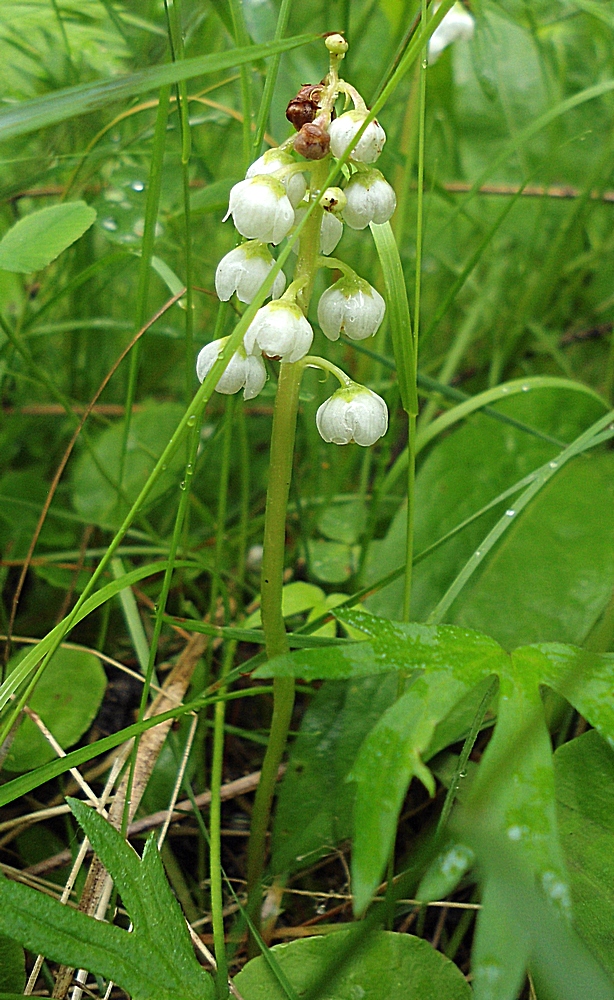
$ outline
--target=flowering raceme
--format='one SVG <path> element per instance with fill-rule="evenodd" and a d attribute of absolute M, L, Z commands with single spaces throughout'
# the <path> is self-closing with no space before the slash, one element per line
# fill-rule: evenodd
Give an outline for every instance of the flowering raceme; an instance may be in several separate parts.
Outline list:
<path fill-rule="evenodd" d="M 322 293 L 316 310 L 320 327 L 329 340 L 338 340 L 342 333 L 356 342 L 375 335 L 383 320 L 386 304 L 380 293 L 344 263 L 330 256 L 343 236 L 344 222 L 352 229 L 363 230 L 371 223 L 382 225 L 390 219 L 396 207 L 395 193 L 380 171 L 371 166 L 380 156 L 387 137 L 378 120 L 368 120 L 370 114 L 360 93 L 337 74 L 348 45 L 341 35 L 330 35 L 325 42 L 330 54 L 330 72 L 319 84 L 305 84 L 287 106 L 287 117 L 297 131 L 279 147 L 267 150 L 248 167 L 245 178 L 231 188 L 227 215 L 246 241 L 230 250 L 217 265 L 215 286 L 219 299 L 252 303 L 274 269 L 275 277 L 269 292 L 273 300 L 256 312 L 216 389 L 227 394 L 243 389 L 246 400 L 255 397 L 265 384 L 266 374 L 263 357 L 291 365 L 301 362 L 335 373 L 343 387 L 318 409 L 317 426 L 326 442 L 372 444 L 387 430 L 387 412 L 383 399 L 353 382 L 342 371 L 322 358 L 306 357 L 313 340 L 313 331 L 306 315 L 317 269 L 325 266 L 340 269 L 343 277 Z M 269 248 L 288 238 L 298 255 L 293 283 L 284 291 L 286 279 Z M 198 355 L 197 370 L 201 382 L 213 365 L 225 340 L 206 345 Z M 335 158 L 344 160 L 343 174 L 333 187 L 325 187 L 323 179 L 334 174 Z M 335 106 L 340 96 L 351 99 L 354 107 L 335 118 Z"/>

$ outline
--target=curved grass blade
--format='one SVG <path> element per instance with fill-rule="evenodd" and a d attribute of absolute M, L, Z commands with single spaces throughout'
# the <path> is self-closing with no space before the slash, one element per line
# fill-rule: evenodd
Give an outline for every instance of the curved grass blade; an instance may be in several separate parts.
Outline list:
<path fill-rule="evenodd" d="M 438 435 L 459 421 L 479 410 L 488 408 L 493 402 L 535 389 L 561 388 L 580 392 L 590 396 L 607 408 L 607 403 L 598 393 L 584 384 L 556 376 L 532 376 L 527 378 L 514 380 L 504 383 L 471 397 L 445 413 L 424 428 L 418 431 L 416 445 L 416 455 Z M 387 492 L 407 466 L 408 456 L 407 447 L 400 454 L 386 478 L 384 488 Z M 562 444 L 547 436 L 549 442 Z M 521 425 L 520 429 L 529 430 L 528 425 Z M 497 412 L 490 410 L 490 416 Z"/>
<path fill-rule="evenodd" d="M 269 57 L 307 44 L 317 39 L 319 35 L 310 33 L 260 45 L 228 50 L 141 70 L 127 76 L 63 89 L 10 107 L 0 112 L 0 139 L 6 139 L 41 129 L 79 115 L 100 109 L 111 103 L 133 97 L 134 95 L 199 76 L 224 70 Z"/>
<path fill-rule="evenodd" d="M 504 514 L 490 531 L 482 543 L 469 559 L 427 619 L 429 624 L 440 623 L 449 608 L 484 558 L 520 512 L 524 509 L 550 479 L 571 459 L 585 450 L 613 437 L 614 429 L 605 430 L 612 421 L 614 411 L 610 411 L 581 435 L 553 460 L 546 463 L 538 469 L 534 480 L 520 497 L 514 506 L 514 517 Z"/>
<path fill-rule="evenodd" d="M 388 313 L 399 387 L 403 407 L 409 415 L 418 415 L 418 404 L 416 386 L 416 347 L 412 327 L 404 275 L 398 249 L 390 222 L 379 225 L 372 223 L 370 225 L 383 273 L 386 290 Z"/>
<path fill-rule="evenodd" d="M 92 612 L 125 589 L 147 578 L 165 571 L 169 561 L 163 560 L 137 568 L 102 587 L 92 595 L 81 606 L 74 620 L 74 624 L 80 622 Z M 11 697 L 28 677 L 36 665 L 49 650 L 58 636 L 63 635 L 64 619 L 35 646 L 28 653 L 0 687 L 0 710 L 5 706 Z M 174 564 L 180 568 L 194 568 L 196 564 L 191 561 L 185 560 Z"/>

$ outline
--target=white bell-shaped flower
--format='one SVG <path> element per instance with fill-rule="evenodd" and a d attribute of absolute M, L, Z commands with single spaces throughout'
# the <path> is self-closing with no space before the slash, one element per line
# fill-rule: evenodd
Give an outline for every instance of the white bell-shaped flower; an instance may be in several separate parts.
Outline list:
<path fill-rule="evenodd" d="M 388 425 L 388 412 L 386 404 L 381 397 L 364 386 L 352 382 L 349 386 L 340 388 L 318 408 L 316 422 L 319 433 L 325 441 L 341 445 L 354 443 L 367 447 L 373 444 L 386 433 Z"/>
<path fill-rule="evenodd" d="M 244 397 L 247 401 L 257 396 L 263 388 L 267 378 L 266 368 L 261 356 L 249 355 L 241 348 L 232 355 L 228 365 L 215 388 L 217 392 L 225 394 L 233 394 L 244 388 Z M 198 380 L 202 383 L 219 356 L 228 338 L 223 338 L 213 341 L 203 347 L 197 356 L 196 369 Z"/>
<path fill-rule="evenodd" d="M 396 207 L 396 196 L 394 190 L 378 170 L 370 170 L 364 173 L 360 172 L 353 175 L 345 190 L 347 202 L 342 214 L 344 220 L 352 229 L 361 230 L 367 227 L 371 222 L 381 224 L 389 220 Z"/>
<path fill-rule="evenodd" d="M 343 224 L 341 220 L 329 212 L 325 211 L 322 218 L 320 233 L 320 243 L 319 250 L 320 254 L 327 256 L 331 254 L 335 249 L 343 234 Z M 306 212 L 306 208 L 302 207 L 295 210 L 295 222 L 297 226 Z M 293 246 L 293 250 L 298 254 L 300 247 L 300 237 Z"/>
<path fill-rule="evenodd" d="M 232 250 L 223 257 L 216 270 L 215 281 L 216 292 L 221 301 L 228 301 L 235 292 L 240 301 L 250 304 L 275 262 L 264 243 L 257 241 L 250 241 Z M 275 279 L 270 295 L 273 299 L 282 295 L 285 287 L 285 276 L 281 270 Z"/>
<path fill-rule="evenodd" d="M 428 63 L 433 64 L 439 57 L 444 49 L 454 42 L 461 39 L 468 40 L 474 35 L 475 23 L 474 19 L 461 3 L 457 2 L 448 12 L 433 33 L 428 42 Z"/>
<path fill-rule="evenodd" d="M 296 163 L 291 154 L 277 148 L 267 150 L 264 154 L 251 164 L 246 173 L 246 178 L 270 174 L 274 173 L 284 167 L 290 166 Z M 290 172 L 279 178 L 293 207 L 297 206 L 302 200 L 306 191 L 306 183 L 303 172 Z"/>
<path fill-rule="evenodd" d="M 365 120 L 365 113 L 356 110 L 352 110 L 345 113 L 331 122 L 329 130 L 330 138 L 330 150 L 337 159 L 343 155 Z M 377 120 L 372 120 L 349 156 L 354 160 L 365 163 L 374 163 L 381 153 L 386 140 L 386 133 Z"/>
<path fill-rule="evenodd" d="M 364 279 L 355 276 L 342 278 L 326 290 L 319 300 L 317 313 L 320 326 L 327 338 L 333 341 L 338 340 L 342 331 L 352 340 L 362 340 L 374 335 L 381 324 L 385 311 L 385 302 L 382 296 Z"/>
<path fill-rule="evenodd" d="M 278 244 L 288 233 L 294 222 L 294 211 L 282 183 L 274 178 L 264 175 L 258 175 L 252 178 L 248 178 L 234 185 L 230 192 L 229 207 L 225 220 L 231 213 L 236 228 L 243 236 L 260 240 L 266 243 Z"/>
<path fill-rule="evenodd" d="M 248 354 L 262 351 L 267 357 L 290 363 L 298 361 L 308 353 L 313 339 L 313 330 L 296 303 L 282 300 L 276 300 L 261 308 L 248 328 L 244 337 L 244 346 Z"/>

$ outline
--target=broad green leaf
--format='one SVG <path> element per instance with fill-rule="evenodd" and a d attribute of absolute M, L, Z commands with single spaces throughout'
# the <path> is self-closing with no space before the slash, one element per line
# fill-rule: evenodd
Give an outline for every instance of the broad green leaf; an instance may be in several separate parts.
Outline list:
<path fill-rule="evenodd" d="M 212 979 L 196 961 L 187 929 L 179 907 L 168 885 L 154 840 L 150 838 L 145 847 L 142 860 L 107 821 L 81 802 L 71 800 L 71 808 L 115 882 L 134 925 L 133 933 L 96 920 L 22 884 L 0 878 L 0 928 L 8 929 L 32 951 L 41 952 L 54 960 L 86 969 L 115 981 L 136 1000 L 205 1000 L 215 995 Z"/>
<path fill-rule="evenodd" d="M 614 956 L 612 945 L 614 938 L 614 753 L 593 730 L 559 747 L 554 756 L 554 764 L 558 822 L 570 878 L 574 923 L 589 948 L 598 958 L 610 975 L 614 977 Z"/>
<path fill-rule="evenodd" d="M 575 1000 L 579 997 L 589 997 L 593 1000 L 613 1000 L 614 985 L 569 923 L 561 918 L 523 868 L 517 864 L 509 851 L 509 842 L 483 841 L 480 846 L 481 867 L 484 878 L 482 905 L 475 934 L 472 967 L 475 1000 L 516 1000 L 524 975 L 524 968 L 528 964 L 539 1000 Z"/>
<path fill-rule="evenodd" d="M 82 650 L 59 648 L 41 677 L 28 703 L 30 708 L 37 713 L 64 749 L 70 747 L 87 731 L 99 708 L 106 686 L 106 676 L 98 658 Z M 6 758 L 6 768 L 10 771 L 22 772 L 41 765 L 58 756 L 32 720 L 26 717 L 21 722 Z M 25 656 L 25 650 L 12 659 L 8 666 L 9 674 Z"/>
<path fill-rule="evenodd" d="M 453 824 L 453 830 L 477 855 L 484 882 L 483 904 L 477 922 L 472 961 L 477 1000 L 514 1000 L 528 964 L 535 976 L 550 984 L 543 996 L 575 997 L 582 977 L 593 983 L 590 996 L 614 996 L 614 988 L 571 929 L 571 901 L 569 881 L 557 825 L 551 744 L 540 696 L 539 655 L 529 648 L 514 651 L 510 671 L 502 676 L 497 725 L 467 796 Z M 558 979 L 559 985 L 552 995 L 549 991 Z M 540 913 L 538 933 L 536 927 L 535 913 Z"/>
<path fill-rule="evenodd" d="M 272 869 L 275 874 L 311 865 L 323 854 L 351 835 L 354 785 L 346 780 L 363 740 L 382 713 L 393 702 L 397 688 L 397 679 L 394 674 L 383 678 L 378 676 L 358 678 L 349 682 L 326 682 L 317 693 L 306 710 L 297 739 L 293 743 L 287 768 L 278 796 L 272 835 Z"/>
<path fill-rule="evenodd" d="M 227 209 L 230 190 L 241 178 L 235 177 L 216 181 L 194 192 L 190 198 L 190 209 L 191 213 L 221 211 Z M 181 209 L 177 214 L 183 214 L 184 209 Z"/>
<path fill-rule="evenodd" d="M 357 566 L 357 551 L 355 547 L 340 542 L 320 540 L 311 540 L 308 542 L 310 567 L 314 576 L 323 582 L 335 584 L 342 583 L 349 579 L 356 570 Z"/>
<path fill-rule="evenodd" d="M 527 658 L 533 660 L 535 670 L 543 681 L 565 698 L 597 729 L 610 745 L 614 747 L 614 653 L 599 654 L 557 643 L 545 643 L 517 651 Z"/>
<path fill-rule="evenodd" d="M 330 540 L 351 545 L 355 544 L 363 532 L 366 524 L 367 510 L 363 500 L 335 501 L 325 508 L 318 519 L 317 525 L 320 532 Z"/>
<path fill-rule="evenodd" d="M 11 697 L 31 674 L 41 659 L 48 651 L 61 632 L 63 623 L 61 622 L 44 637 L 36 646 L 32 647 L 0 687 L 0 710 L 4 708 Z M 79 612 L 75 624 L 82 620 L 93 611 L 117 595 L 121 590 L 147 578 L 166 571 L 167 562 L 162 560 L 158 562 L 147 564 L 106 585 L 89 597 Z M 175 563 L 176 569 L 195 565 L 185 561 L 179 561 Z"/>
<path fill-rule="evenodd" d="M 317 604 L 321 603 L 325 596 L 323 591 L 319 586 L 302 581 L 294 581 L 282 587 L 282 617 L 288 617 L 309 611 Z M 243 624 L 245 628 L 254 628 L 261 625 L 261 613 L 259 608 L 247 618 Z"/>
<path fill-rule="evenodd" d="M 481 836 L 508 841 L 510 854 L 518 858 L 518 863 L 531 873 L 542 890 L 565 918 L 570 915 L 570 901 L 566 870 L 557 830 L 551 743 L 545 720 L 539 689 L 540 677 L 536 671 L 533 658 L 525 657 L 522 649 L 512 653 L 511 666 L 502 677 L 498 708 L 498 716 L 493 736 L 485 752 L 463 809 L 471 819 L 466 821 Z"/>
<path fill-rule="evenodd" d="M 76 510 L 91 523 L 114 527 L 120 524 L 128 508 L 127 503 L 133 501 L 139 493 L 176 428 L 183 414 L 183 407 L 174 403 L 150 403 L 144 409 L 133 416 L 128 440 L 123 482 L 123 490 L 126 500 L 118 502 L 118 493 L 115 487 L 119 474 L 123 425 L 118 423 L 104 431 L 93 445 L 99 468 L 89 452 L 83 452 L 74 468 L 72 498 Z M 151 504 L 177 483 L 184 466 L 184 457 L 177 452 L 150 492 L 147 503 Z"/>
<path fill-rule="evenodd" d="M 317 858 L 351 836 L 355 785 L 346 779 L 354 764 L 364 738 L 397 696 L 398 678 L 392 674 L 383 678 L 378 676 L 359 678 L 345 682 L 325 682 L 312 701 L 304 715 L 298 737 L 293 743 L 286 772 L 280 788 L 273 827 L 271 868 L 275 874 L 312 864 Z M 486 680 L 463 697 L 437 726 L 423 758 L 426 762 L 443 748 L 464 738 L 469 731 L 490 680 Z M 444 891 L 427 898 L 442 898 Z"/>
<path fill-rule="evenodd" d="M 22 946 L 16 941 L 0 933 L 0 990 L 20 990 L 20 996 L 26 983 L 25 966 L 25 956 Z M 0 993 L 0 998 L 4 994 Z"/>
<path fill-rule="evenodd" d="M 521 643 L 552 638 L 580 642 L 609 597 L 610 565 L 606 550 L 610 542 L 610 504 L 601 508 L 601 486 L 608 488 L 610 455 L 595 455 L 577 460 L 556 475 L 508 530 L 448 610 L 446 620 L 487 631 L 510 648 Z M 436 442 L 417 475 L 416 552 L 422 551 L 514 483 L 557 456 L 557 448 L 513 428 L 476 413 L 461 429 Z M 419 621 L 428 615 L 506 508 L 499 507 L 480 517 L 415 566 L 411 609 Z M 572 440 L 604 411 L 599 403 L 574 391 L 544 389 L 524 393 L 496 404 L 497 411 L 516 417 L 562 440 Z M 381 568 L 400 565 L 405 547 L 405 509 L 400 509 L 385 540 L 373 543 L 367 579 L 381 577 Z M 370 610 L 391 617 L 402 617 L 402 581 L 386 588 L 366 601 Z M 562 561 L 556 562 L 550 545 L 554 545 Z M 507 499 L 507 509 L 514 510 L 514 499 Z"/>
<path fill-rule="evenodd" d="M 325 968 L 330 970 L 325 993 L 317 994 L 324 1000 L 447 1000 L 470 1000 L 471 990 L 461 973 L 446 957 L 433 949 L 428 942 L 410 935 L 382 931 L 374 932 L 364 940 L 347 961 L 338 968 L 346 950 L 351 944 L 354 930 L 350 929 L 323 936 L 304 939 L 274 947 L 272 953 L 292 985 L 303 996 Z M 262 956 L 247 964 L 233 981 L 244 1000 L 286 1000 L 285 995 Z"/>
<path fill-rule="evenodd" d="M 418 777 L 430 793 L 434 794 L 434 779 L 422 759 L 433 737 L 437 723 L 446 717 L 457 702 L 482 680 L 505 669 L 507 658 L 502 649 L 486 637 L 473 634 L 468 642 L 454 630 L 447 628 L 441 634 L 432 638 L 433 649 L 428 662 L 415 659 L 422 670 L 410 679 L 410 687 L 381 717 L 363 743 L 350 776 L 356 784 L 352 857 L 352 882 L 355 912 L 360 915 L 366 908 L 382 876 L 394 843 L 398 818 L 409 783 L 413 776 Z M 412 662 L 412 644 L 407 642 L 408 663 Z"/>
<path fill-rule="evenodd" d="M 306 34 L 262 45 L 238 48 L 163 64 L 139 71 L 130 75 L 100 82 L 74 86 L 4 109 L 0 114 L 0 138 L 4 139 L 38 130 L 84 113 L 88 113 L 168 84 L 172 84 L 206 74 L 219 72 L 304 45 L 316 39 L 318 35 Z"/>
<path fill-rule="evenodd" d="M 45 267 L 61 253 L 82 236 L 85 231 L 92 225 L 96 218 L 95 210 L 82 201 L 74 201 L 44 208 L 23 217 L 5 234 L 0 242 L 0 269 L 16 272 L 28 273 L 38 271 Z"/>
<path fill-rule="evenodd" d="M 302 650 L 276 657 L 256 669 L 253 676 L 259 678 L 278 676 L 296 676 L 306 680 L 327 679 L 336 680 L 389 672 L 395 670 L 410 671 L 437 668 L 448 671 L 451 675 L 465 670 L 467 664 L 484 666 L 483 677 L 498 670 L 491 667 L 493 662 L 500 663 L 505 654 L 494 640 L 475 631 L 448 626 L 428 626 L 415 623 L 393 622 L 360 610 L 346 609 L 335 614 L 341 622 L 361 631 L 374 640 L 318 649 Z"/>
<path fill-rule="evenodd" d="M 558 640 L 581 643 L 590 631 L 607 604 L 614 586 L 614 456 L 608 452 L 589 454 L 567 466 L 547 483 L 526 509 L 515 518 L 510 513 L 511 525 L 483 565 L 465 587 L 453 607 L 452 620 L 474 628 L 486 627 L 507 649 L 519 643 Z"/>

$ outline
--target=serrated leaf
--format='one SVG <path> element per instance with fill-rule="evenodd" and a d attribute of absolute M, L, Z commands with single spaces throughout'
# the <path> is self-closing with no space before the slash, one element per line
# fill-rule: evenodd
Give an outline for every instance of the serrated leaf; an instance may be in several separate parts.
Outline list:
<path fill-rule="evenodd" d="M 0 269 L 22 273 L 35 272 L 45 267 L 79 238 L 92 225 L 96 218 L 96 211 L 81 200 L 47 207 L 32 213 L 19 220 L 4 236 L 0 242 Z"/>
<path fill-rule="evenodd" d="M 206 1000 L 215 996 L 212 978 L 196 962 L 186 926 L 177 902 L 169 888 L 154 840 L 147 841 L 142 860 L 106 820 L 82 802 L 68 800 L 74 814 L 117 885 L 134 925 L 133 933 L 96 920 L 22 884 L 0 878 L 0 928 L 7 929 L 30 950 L 43 953 L 56 961 L 83 968 L 115 981 L 136 1000 Z"/>

